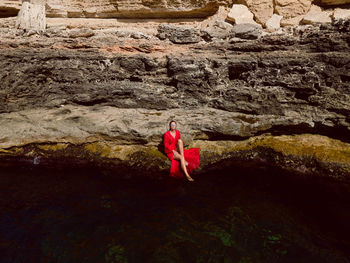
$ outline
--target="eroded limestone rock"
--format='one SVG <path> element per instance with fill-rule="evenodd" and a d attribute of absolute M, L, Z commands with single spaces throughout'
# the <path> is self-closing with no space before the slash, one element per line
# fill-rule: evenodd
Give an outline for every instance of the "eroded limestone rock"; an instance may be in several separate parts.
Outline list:
<path fill-rule="evenodd" d="M 168 39 L 172 42 L 178 44 L 182 44 L 197 43 L 202 40 L 199 32 L 197 29 L 185 27 L 169 25 L 167 24 L 161 24 L 158 28 L 158 35 L 157 35 L 161 40 Z"/>
<path fill-rule="evenodd" d="M 2 49 L 0 56 L 1 80 L 0 103 L 0 148 L 2 164 L 10 160 L 32 160 L 39 154 L 42 158 L 42 164 L 61 160 L 74 163 L 77 159 L 109 166 L 130 168 L 135 167 L 144 173 L 155 174 L 160 170 L 169 173 L 169 161 L 159 150 L 162 134 L 166 131 L 169 120 L 177 119 L 186 147 L 201 145 L 203 169 L 216 168 L 238 161 L 248 164 L 275 165 L 301 174 L 327 176 L 347 181 L 348 176 L 347 163 L 348 147 L 350 126 L 349 61 L 349 46 L 350 22 L 342 21 L 317 27 L 310 25 L 291 29 L 288 33 L 282 32 L 260 36 L 221 21 L 206 27 L 211 41 L 203 42 L 204 31 L 181 23 L 160 30 L 161 38 L 173 41 L 165 41 L 154 38 L 155 32 L 150 34 L 152 39 L 132 34 L 140 30 L 128 31 L 121 27 L 100 32 L 96 29 L 63 30 L 46 35 L 24 38 L 17 31 L 3 30 Z M 334 138 L 322 140 L 323 136 L 312 137 L 304 133 L 316 133 Z M 68 36 L 72 32 L 84 32 L 76 38 Z M 231 32 L 241 39 L 230 39 Z M 199 42 L 183 41 L 187 37 Z M 345 154 L 337 156 L 337 150 Z"/>
<path fill-rule="evenodd" d="M 269 18 L 273 15 L 274 11 L 274 5 L 273 0 L 257 0 L 259 1 L 253 0 L 239 0 L 238 3 L 246 5 L 249 9 L 254 15 L 255 21 L 256 21 L 262 25 L 265 25 Z"/>
<path fill-rule="evenodd" d="M 336 20 L 342 19 L 347 20 L 345 19 L 350 19 L 350 10 L 348 9 L 344 9 L 336 8 L 333 13 L 332 16 L 333 19 Z"/>
<path fill-rule="evenodd" d="M 244 39 L 256 39 L 260 36 L 262 32 L 262 28 L 259 24 L 243 23 L 241 24 L 237 24 L 233 26 L 232 30 L 233 36 Z"/>
<path fill-rule="evenodd" d="M 289 23 L 295 23 L 299 20 L 295 21 L 290 19 L 292 19 L 306 14 L 309 10 L 311 8 L 312 2 L 311 0 L 276 0 L 275 3 L 275 12 L 279 15 L 283 16 L 283 20 L 289 20 L 288 24 Z"/>
<path fill-rule="evenodd" d="M 68 36 L 71 38 L 74 38 L 85 37 L 85 38 L 94 36 L 95 34 L 95 32 L 93 30 L 85 28 L 86 29 L 75 29 L 71 30 L 68 32 Z"/>
<path fill-rule="evenodd" d="M 302 176 L 317 176 L 334 179 L 346 183 L 350 182 L 350 145 L 345 143 L 322 136 L 305 134 L 294 136 L 265 136 L 253 137 L 244 141 L 208 141 L 204 140 L 194 141 L 188 145 L 189 148 L 196 147 L 200 148 L 201 165 L 196 172 L 229 168 L 235 165 L 242 167 L 277 167 Z M 60 141 L 52 141 L 48 143 L 34 143 L 8 148 L 0 148 L 0 159 L 10 161 L 15 159 L 23 164 L 32 165 L 37 158 L 41 162 L 37 165 L 52 167 L 63 166 L 67 167 L 76 165 L 83 160 L 88 163 L 94 163 L 106 169 L 118 169 L 120 175 L 122 170 L 137 175 L 156 178 L 165 178 L 169 176 L 170 162 L 162 151 L 162 146 L 130 145 L 122 145 L 112 140 L 108 141 L 98 139 L 79 143 L 70 141 L 75 139 L 71 137 Z M 7 165 L 3 161 L 2 166 Z"/>
<path fill-rule="evenodd" d="M 331 23 L 332 21 L 331 16 L 333 12 L 331 11 L 322 11 L 322 9 L 320 7 L 316 6 L 313 5 L 310 10 L 303 18 L 302 23 L 305 24 L 318 24 Z"/>
<path fill-rule="evenodd" d="M 39 0 L 29 0 L 23 2 L 20 12 L 18 14 L 17 20 L 16 27 L 20 29 L 30 30 L 41 31 L 45 31 L 46 27 L 45 1 Z"/>
<path fill-rule="evenodd" d="M 266 23 L 266 29 L 271 32 L 276 30 L 280 28 L 280 22 L 283 17 L 276 14 L 274 14 Z"/>
<path fill-rule="evenodd" d="M 238 4 L 234 4 L 231 9 L 227 16 L 226 21 L 228 21 L 234 24 L 238 24 L 247 23 L 256 24 L 256 22 L 254 20 L 254 16 L 252 12 L 246 7 L 248 6 Z"/>
<path fill-rule="evenodd" d="M 0 2 L 0 17 L 7 17 L 16 16 L 18 13 L 21 7 L 22 1 L 20 0 L 3 0 L 1 1 Z"/>

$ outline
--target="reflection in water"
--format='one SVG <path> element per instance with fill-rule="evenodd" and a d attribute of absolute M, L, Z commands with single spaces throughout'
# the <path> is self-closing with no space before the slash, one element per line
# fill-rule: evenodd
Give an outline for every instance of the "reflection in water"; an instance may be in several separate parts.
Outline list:
<path fill-rule="evenodd" d="M 261 169 L 252 171 L 245 170 L 219 171 L 205 175 L 198 175 L 194 183 L 169 179 L 158 181 L 136 178 L 126 180 L 115 174 L 103 174 L 95 170 L 46 171 L 34 166 L 33 170 L 0 170 L 0 262 L 200 262 L 349 262 L 350 230 L 348 222 L 350 218 L 349 195 L 336 183 L 327 182 L 327 187 L 320 181 L 291 180 L 289 175 L 279 171 L 266 171 Z"/>

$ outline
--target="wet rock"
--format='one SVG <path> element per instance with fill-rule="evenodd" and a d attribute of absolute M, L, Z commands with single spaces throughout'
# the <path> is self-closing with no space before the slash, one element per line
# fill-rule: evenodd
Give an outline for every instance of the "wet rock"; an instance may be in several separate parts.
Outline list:
<path fill-rule="evenodd" d="M 296 176 L 317 176 L 335 180 L 345 183 L 350 183 L 350 172 L 349 159 L 350 145 L 345 143 L 322 136 L 305 134 L 294 136 L 260 136 L 241 141 L 234 141 L 220 140 L 216 141 L 200 140 L 192 141 L 186 148 L 199 147 L 200 151 L 201 164 L 196 173 L 226 169 L 239 164 L 240 168 L 249 167 L 272 167 L 281 169 L 292 173 Z M 132 175 L 140 175 L 153 178 L 168 177 L 171 163 L 165 155 L 161 143 L 158 147 L 148 145 L 132 144 L 126 145 L 116 141 L 99 141 L 97 137 L 79 143 L 72 136 L 64 141 L 45 143 L 30 143 L 8 148 L 0 147 L 0 159 L 9 161 L 0 163 L 0 167 L 12 163 L 32 166 L 36 158 L 41 161 L 36 164 L 42 167 L 77 167 L 78 163 L 82 165 L 93 164 L 105 169 L 122 171 Z M 78 120 L 72 118 L 71 123 Z"/>

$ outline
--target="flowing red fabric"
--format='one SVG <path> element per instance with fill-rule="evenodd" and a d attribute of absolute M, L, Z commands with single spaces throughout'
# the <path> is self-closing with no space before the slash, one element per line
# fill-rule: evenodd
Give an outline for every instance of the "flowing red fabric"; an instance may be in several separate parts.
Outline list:
<path fill-rule="evenodd" d="M 180 161 L 176 160 L 173 159 L 173 150 L 176 150 L 177 146 L 176 148 L 177 143 L 181 136 L 179 131 L 177 129 L 175 138 L 171 135 L 170 131 L 167 131 L 164 135 L 164 146 L 165 152 L 170 160 L 172 161 L 170 172 L 170 177 L 181 178 L 185 176 L 185 175 L 181 168 L 180 163 Z M 190 149 L 184 149 L 184 157 L 187 162 L 188 162 L 187 171 L 190 175 L 195 169 L 197 169 L 200 164 L 199 148 L 192 148 Z"/>

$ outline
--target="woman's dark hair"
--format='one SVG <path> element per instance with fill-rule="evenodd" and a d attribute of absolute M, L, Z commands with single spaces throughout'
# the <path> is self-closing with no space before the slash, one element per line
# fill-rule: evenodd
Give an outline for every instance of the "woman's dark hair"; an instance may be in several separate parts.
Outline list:
<path fill-rule="evenodd" d="M 174 122 L 176 125 L 176 121 L 173 120 L 169 122 L 169 130 L 171 126 L 171 122 L 172 124 Z"/>

